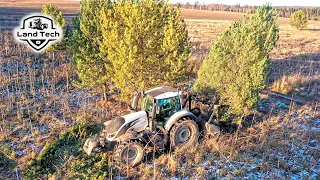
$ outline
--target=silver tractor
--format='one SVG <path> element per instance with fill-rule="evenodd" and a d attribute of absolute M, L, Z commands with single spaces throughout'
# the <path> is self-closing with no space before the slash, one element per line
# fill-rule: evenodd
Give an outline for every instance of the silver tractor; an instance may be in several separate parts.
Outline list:
<path fill-rule="evenodd" d="M 212 122 L 214 112 L 210 117 L 204 118 L 200 115 L 201 113 L 199 108 L 195 108 L 191 109 L 191 96 L 186 97 L 183 104 L 182 91 L 178 89 L 166 86 L 152 89 L 143 93 L 138 93 L 133 99 L 131 107 L 132 113 L 104 122 L 104 128 L 100 134 L 100 139 L 98 140 L 91 138 L 87 139 L 84 145 L 84 150 L 88 155 L 103 152 L 112 151 L 113 155 L 114 163 L 119 166 L 129 166 L 133 167 L 141 163 L 145 155 L 155 150 L 158 151 L 172 149 L 194 147 L 197 142 L 201 131 L 205 134 L 218 135 L 221 131 Z M 142 98 L 141 103 L 141 108 L 138 108 L 139 99 Z M 187 102 L 189 102 L 189 109 L 186 109 Z"/>

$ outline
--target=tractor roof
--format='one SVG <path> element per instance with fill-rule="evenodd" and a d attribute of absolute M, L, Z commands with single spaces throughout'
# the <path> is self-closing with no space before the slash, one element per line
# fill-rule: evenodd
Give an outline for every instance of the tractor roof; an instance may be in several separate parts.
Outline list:
<path fill-rule="evenodd" d="M 156 88 L 146 91 L 145 94 L 150 96 L 156 99 L 162 99 L 167 98 L 174 97 L 179 95 L 179 91 L 175 88 L 168 86 L 164 86 Z"/>

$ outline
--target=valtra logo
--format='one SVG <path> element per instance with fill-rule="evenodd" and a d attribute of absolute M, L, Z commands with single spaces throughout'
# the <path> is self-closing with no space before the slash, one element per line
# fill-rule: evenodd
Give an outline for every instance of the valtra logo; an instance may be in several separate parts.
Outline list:
<path fill-rule="evenodd" d="M 41 52 L 51 45 L 55 43 L 59 42 L 63 35 L 62 30 L 60 27 L 55 24 L 52 18 L 41 14 L 35 14 L 27 16 L 26 17 L 22 19 L 20 26 L 14 30 L 13 34 L 16 40 L 19 42 L 25 43 L 29 45 L 33 50 L 33 51 L 38 53 Z"/>

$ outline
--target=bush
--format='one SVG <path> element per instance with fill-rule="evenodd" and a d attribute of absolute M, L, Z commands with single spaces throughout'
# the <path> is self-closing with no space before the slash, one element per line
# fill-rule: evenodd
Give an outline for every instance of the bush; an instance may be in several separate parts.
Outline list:
<path fill-rule="evenodd" d="M 64 28 L 66 24 L 65 20 L 62 15 L 62 12 L 55 7 L 54 5 L 50 3 L 47 3 L 42 6 L 42 13 L 49 16 L 53 18 L 57 26 L 61 27 L 62 29 Z M 49 47 L 48 47 L 47 51 L 52 51 L 65 50 L 66 48 L 66 39 L 63 37 L 59 42 L 59 43 L 52 45 Z"/>
<path fill-rule="evenodd" d="M 91 86 L 111 84 L 121 91 L 121 99 L 128 102 L 135 91 L 147 90 L 152 87 L 165 84 L 172 85 L 183 79 L 186 71 L 187 60 L 190 54 L 190 43 L 186 28 L 186 24 L 180 17 L 180 11 L 169 4 L 168 2 L 160 0 L 118 1 L 114 2 L 98 0 L 91 1 L 82 1 L 79 14 L 79 28 L 75 29 L 72 40 L 70 44 L 75 66 L 82 84 L 86 86 Z"/>
<path fill-rule="evenodd" d="M 108 8 L 110 3 L 103 0 L 82 0 L 81 2 L 78 16 L 73 21 L 73 31 L 71 36 L 68 42 L 68 47 L 73 56 L 72 61 L 80 81 L 79 85 L 83 87 L 94 88 L 103 88 L 105 97 L 106 97 L 106 88 L 109 84 L 111 79 L 111 72 L 107 55 L 101 53 L 100 48 L 100 43 L 98 43 L 102 40 L 101 31 L 101 25 L 99 15 L 100 10 L 104 8 Z"/>
<path fill-rule="evenodd" d="M 259 97 L 258 95 L 259 91 L 265 87 L 265 82 L 267 77 L 269 65 L 269 53 L 275 45 L 279 37 L 279 31 L 277 23 L 277 12 L 269 5 L 263 5 L 256 10 L 252 17 L 244 16 L 232 24 L 222 35 L 212 47 L 209 54 L 203 62 L 199 70 L 198 75 L 194 89 L 195 90 L 201 93 L 209 89 L 213 92 L 216 92 L 220 97 L 220 104 L 228 105 L 229 107 L 228 114 L 245 115 L 249 113 L 251 108 L 255 107 Z"/>
<path fill-rule="evenodd" d="M 135 91 L 147 90 L 152 87 L 164 84 L 173 85 L 183 78 L 185 74 L 187 61 L 190 53 L 190 43 L 186 28 L 186 24 L 180 17 L 180 11 L 169 4 L 165 1 L 161 0 L 141 0 L 139 1 L 117 1 L 112 9 L 106 11 L 102 10 L 102 34 L 103 38 L 102 45 L 102 51 L 108 54 L 108 59 L 111 63 L 113 68 L 113 74 L 112 79 L 116 87 L 121 90 L 121 99 L 125 101 L 129 101 Z"/>
<path fill-rule="evenodd" d="M 101 127 L 97 126 L 89 126 L 86 124 L 82 124 L 80 125 L 76 125 L 69 131 L 61 135 L 60 138 L 49 141 L 43 148 L 39 154 L 36 159 L 29 160 L 27 167 L 23 170 L 22 174 L 24 179 L 52 179 L 49 177 L 57 177 L 53 179 L 105 179 L 108 175 L 108 158 L 107 154 L 100 153 L 95 156 L 89 156 L 83 152 L 82 147 L 85 140 L 93 134 L 97 133 Z"/>
<path fill-rule="evenodd" d="M 307 26 L 308 18 L 306 14 L 303 10 L 299 10 L 295 12 L 291 15 L 290 20 L 290 25 L 299 29 L 306 28 Z"/>

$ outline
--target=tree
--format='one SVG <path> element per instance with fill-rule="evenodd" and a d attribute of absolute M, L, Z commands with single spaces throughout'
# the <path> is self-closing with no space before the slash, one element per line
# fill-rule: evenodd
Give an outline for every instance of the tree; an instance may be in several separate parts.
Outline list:
<path fill-rule="evenodd" d="M 65 20 L 62 15 L 61 11 L 57 9 L 54 5 L 50 3 L 47 3 L 42 6 L 42 13 L 51 17 L 52 17 L 56 24 L 58 26 L 63 29 L 64 28 L 66 24 Z M 66 40 L 67 39 L 63 38 L 59 41 L 59 43 L 52 45 L 46 49 L 48 50 L 46 51 L 53 51 L 64 50 L 66 47 Z"/>
<path fill-rule="evenodd" d="M 254 108 L 259 98 L 258 94 L 260 90 L 264 88 L 268 72 L 269 62 L 269 53 L 275 45 L 279 37 L 279 31 L 277 23 L 277 13 L 269 4 L 258 7 L 252 17 L 244 16 L 232 24 L 222 35 L 212 47 L 208 55 L 201 65 L 200 68 L 194 89 L 200 93 L 209 90 L 214 93 L 215 91 L 220 97 L 220 103 L 229 106 L 229 110 L 228 114 L 238 115 L 240 117 L 249 113 L 251 108 Z"/>
<path fill-rule="evenodd" d="M 101 32 L 101 28 L 100 19 L 98 15 L 101 10 L 109 7 L 110 3 L 109 1 L 99 0 L 82 0 L 80 6 L 78 17 L 73 21 L 73 33 L 68 43 L 69 50 L 71 51 L 73 57 L 72 60 L 75 69 L 80 80 L 80 85 L 84 87 L 94 88 L 93 87 L 103 88 L 104 96 L 106 99 L 106 89 L 110 83 L 111 79 L 111 75 L 109 63 L 107 56 L 100 51 L 100 42 L 102 38 Z"/>
<path fill-rule="evenodd" d="M 186 71 L 187 60 L 190 54 L 190 41 L 187 34 L 186 23 L 180 17 L 180 10 L 171 6 L 168 2 L 161 0 L 150 0 L 124 1 L 118 0 L 112 8 L 108 9 L 102 9 L 101 14 L 101 21 L 103 41 L 100 47 L 102 52 L 108 55 L 107 57 L 111 64 L 113 69 L 113 73 L 112 80 L 117 88 L 121 90 L 121 99 L 128 102 L 135 91 L 147 90 L 147 89 L 164 84 L 173 85 L 183 79 Z"/>
<path fill-rule="evenodd" d="M 65 27 L 66 23 L 65 20 L 62 15 L 62 12 L 55 7 L 52 3 L 47 3 L 42 6 L 42 13 L 46 15 L 51 16 L 54 20 L 56 24 L 62 28 Z"/>
<path fill-rule="evenodd" d="M 308 18 L 306 14 L 303 10 L 299 10 L 297 11 L 296 11 L 291 15 L 290 20 L 290 25 L 299 29 L 306 28 L 308 20 Z"/>

